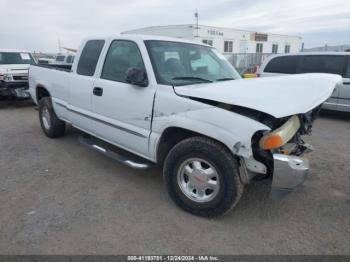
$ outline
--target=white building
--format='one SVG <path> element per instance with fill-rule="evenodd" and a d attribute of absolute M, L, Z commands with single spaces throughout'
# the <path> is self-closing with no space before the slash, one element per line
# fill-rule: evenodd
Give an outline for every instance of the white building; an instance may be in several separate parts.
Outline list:
<path fill-rule="evenodd" d="M 283 53 L 298 52 L 300 51 L 301 37 L 285 35 L 262 33 L 244 30 L 240 30 L 231 28 L 225 28 L 201 25 L 197 26 L 192 24 L 188 24 L 184 25 L 178 25 L 160 26 L 148 27 L 122 32 L 126 34 L 144 34 L 165 36 L 188 39 L 194 41 L 208 44 L 216 48 L 220 52 L 224 55 L 254 53 Z"/>

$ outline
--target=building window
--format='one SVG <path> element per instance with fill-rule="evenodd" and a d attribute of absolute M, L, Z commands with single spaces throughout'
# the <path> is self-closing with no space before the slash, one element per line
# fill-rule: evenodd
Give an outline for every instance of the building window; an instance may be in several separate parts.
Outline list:
<path fill-rule="evenodd" d="M 274 54 L 278 53 L 278 45 L 277 44 L 273 44 L 272 47 L 272 53 Z"/>
<path fill-rule="evenodd" d="M 290 45 L 285 45 L 285 53 L 290 53 Z"/>
<path fill-rule="evenodd" d="M 212 46 L 213 46 L 213 40 L 211 40 L 204 39 L 203 38 L 202 43 Z"/>
<path fill-rule="evenodd" d="M 224 52 L 227 53 L 232 53 L 233 51 L 233 42 L 231 41 L 224 41 Z"/>
<path fill-rule="evenodd" d="M 263 44 L 261 43 L 257 43 L 256 46 L 256 53 L 262 53 L 263 51 Z"/>

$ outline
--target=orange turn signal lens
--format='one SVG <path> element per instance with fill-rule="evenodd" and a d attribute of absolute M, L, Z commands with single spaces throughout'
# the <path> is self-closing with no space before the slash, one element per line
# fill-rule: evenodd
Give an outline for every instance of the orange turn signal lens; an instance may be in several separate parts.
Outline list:
<path fill-rule="evenodd" d="M 265 149 L 263 150 L 268 150 L 281 147 L 291 140 L 292 138 L 296 133 L 300 127 L 300 121 L 297 115 L 293 116 L 286 122 L 283 125 L 272 132 L 265 135 L 261 138 L 260 143 L 260 148 Z"/>
<path fill-rule="evenodd" d="M 280 147 L 284 144 L 283 141 L 283 140 L 280 135 L 276 134 L 270 134 L 272 135 L 268 135 L 262 138 L 260 142 L 260 147 L 264 149 L 265 150 L 267 150 Z"/>

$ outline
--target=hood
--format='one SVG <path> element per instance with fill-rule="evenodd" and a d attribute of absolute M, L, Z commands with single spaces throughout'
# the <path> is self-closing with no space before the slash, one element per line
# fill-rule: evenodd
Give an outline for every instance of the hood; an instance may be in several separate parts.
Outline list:
<path fill-rule="evenodd" d="M 256 110 L 266 113 L 278 118 L 305 113 L 318 106 L 330 97 L 335 87 L 341 83 L 342 79 L 340 75 L 326 74 L 299 74 L 297 75 L 281 76 L 250 79 L 243 79 L 211 83 L 181 86 L 176 86 L 175 90 L 178 95 L 204 99 L 232 105 L 240 106 Z"/>
<path fill-rule="evenodd" d="M 24 73 L 28 73 L 28 70 L 30 66 L 29 64 L 4 64 L 6 65 L 0 64 L 0 73 L 12 73 L 16 74 L 17 73 L 21 74 Z"/>

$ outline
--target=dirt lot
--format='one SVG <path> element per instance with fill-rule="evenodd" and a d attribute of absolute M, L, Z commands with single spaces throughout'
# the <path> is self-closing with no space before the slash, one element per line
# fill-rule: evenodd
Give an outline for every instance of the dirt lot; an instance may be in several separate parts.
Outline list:
<path fill-rule="evenodd" d="M 255 182 L 246 187 L 241 201 L 234 210 L 223 218 L 210 220 L 188 214 L 177 208 L 168 198 L 163 188 L 161 170 L 137 171 L 121 165 L 79 144 L 77 138 L 80 132 L 72 128 L 68 128 L 66 137 L 52 141 L 43 135 L 38 123 L 37 112 L 31 104 L 21 101 L 0 104 L 0 254 L 7 254 L 201 254 L 350 254 L 350 115 L 322 114 L 315 125 L 313 137 L 307 139 L 316 149 L 310 156 L 312 168 L 310 176 L 301 189 L 279 202 L 268 199 L 270 181 Z"/>

